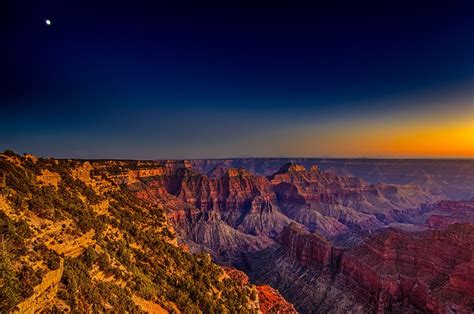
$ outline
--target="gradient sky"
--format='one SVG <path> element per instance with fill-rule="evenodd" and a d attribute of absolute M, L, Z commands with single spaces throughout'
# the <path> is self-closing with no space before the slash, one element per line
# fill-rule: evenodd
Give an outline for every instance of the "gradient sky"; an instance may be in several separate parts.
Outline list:
<path fill-rule="evenodd" d="M 170 1 L 150 5 L 140 1 L 128 1 L 123 4 L 107 1 L 28 1 L 6 0 L 6 8 L 1 10 L 0 95 L 0 149 L 10 148 L 20 153 L 28 152 L 44 156 L 88 158 L 212 158 L 254 156 L 347 157 L 433 157 L 437 158 L 474 157 L 474 1 L 467 1 L 384 3 L 366 5 L 356 2 L 334 6 L 295 7 L 267 2 L 268 5 L 242 7 L 219 4 L 199 6 Z"/>

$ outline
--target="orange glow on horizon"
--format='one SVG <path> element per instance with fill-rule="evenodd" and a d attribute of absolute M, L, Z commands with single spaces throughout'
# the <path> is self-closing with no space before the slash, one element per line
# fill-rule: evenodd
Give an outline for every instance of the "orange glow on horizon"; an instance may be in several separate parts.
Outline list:
<path fill-rule="evenodd" d="M 469 125 L 440 127 L 432 126 L 428 126 L 416 128 L 410 128 L 406 130 L 399 130 L 395 135 L 385 138 L 385 144 L 383 138 L 376 139 L 383 143 L 378 151 L 383 154 L 395 156 L 421 157 L 458 158 L 474 158 L 474 124 Z"/>
<path fill-rule="evenodd" d="M 305 136 L 290 137 L 286 138 L 286 147 L 299 152 L 295 155 L 308 156 L 360 157 L 415 158 L 474 158 L 474 117 L 467 113 L 464 118 L 454 117 L 442 119 L 418 119 L 414 116 L 410 119 L 395 119 L 388 121 L 376 121 L 372 120 L 358 121 L 314 128 L 308 128 L 299 132 Z"/>

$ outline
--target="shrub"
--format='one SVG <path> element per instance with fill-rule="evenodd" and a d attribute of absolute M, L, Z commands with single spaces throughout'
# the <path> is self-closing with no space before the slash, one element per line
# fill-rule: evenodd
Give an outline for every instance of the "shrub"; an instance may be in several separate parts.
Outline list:
<path fill-rule="evenodd" d="M 3 241 L 0 245 L 0 282 L 2 283 L 0 286 L 0 313 L 9 312 L 15 305 L 19 303 L 22 298 L 22 292 L 20 282 L 16 276 L 11 263 L 12 256 L 10 254 L 8 245 Z"/>
<path fill-rule="evenodd" d="M 17 155 L 14 151 L 10 149 L 5 149 L 7 150 L 4 150 L 3 154 L 10 157 L 19 157 L 19 155 Z"/>
<path fill-rule="evenodd" d="M 60 259 L 59 255 L 55 252 L 51 250 L 48 250 L 48 252 L 46 256 L 46 263 L 49 269 L 51 270 L 55 270 L 59 268 L 60 266 Z"/>
<path fill-rule="evenodd" d="M 33 295 L 34 289 L 34 287 L 40 284 L 42 279 L 42 272 L 40 271 L 35 271 L 29 266 L 24 265 L 21 270 L 19 276 L 19 278 L 21 294 L 23 298 L 27 298 Z"/>
<path fill-rule="evenodd" d="M 88 247 L 84 252 L 82 255 L 82 260 L 88 267 L 92 267 L 98 257 L 98 256 L 96 252 L 92 247 Z"/>

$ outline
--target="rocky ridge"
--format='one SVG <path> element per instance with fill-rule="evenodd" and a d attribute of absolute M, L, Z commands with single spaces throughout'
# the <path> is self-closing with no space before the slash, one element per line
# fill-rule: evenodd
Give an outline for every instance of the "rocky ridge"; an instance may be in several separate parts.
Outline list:
<path fill-rule="evenodd" d="M 244 168 L 258 175 L 271 176 L 285 163 L 292 162 L 303 166 L 307 169 L 316 164 L 323 171 L 328 171 L 341 176 L 354 176 L 373 184 L 382 183 L 400 185 L 415 184 L 427 190 L 444 198 L 460 200 L 474 198 L 474 160 L 418 160 L 396 159 L 369 159 L 361 158 L 357 159 L 337 158 L 240 158 L 234 159 L 188 160 L 193 169 L 212 176 L 215 169 Z"/>

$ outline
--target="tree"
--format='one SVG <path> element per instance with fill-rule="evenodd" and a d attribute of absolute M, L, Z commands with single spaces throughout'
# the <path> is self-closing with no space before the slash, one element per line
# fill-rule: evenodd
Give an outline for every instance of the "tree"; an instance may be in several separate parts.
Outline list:
<path fill-rule="evenodd" d="M 8 250 L 7 244 L 2 238 L 0 248 L 0 312 L 8 312 L 16 305 L 20 302 L 21 298 L 21 294 L 20 283 L 14 271 L 11 263 L 11 259 L 12 259 Z"/>

